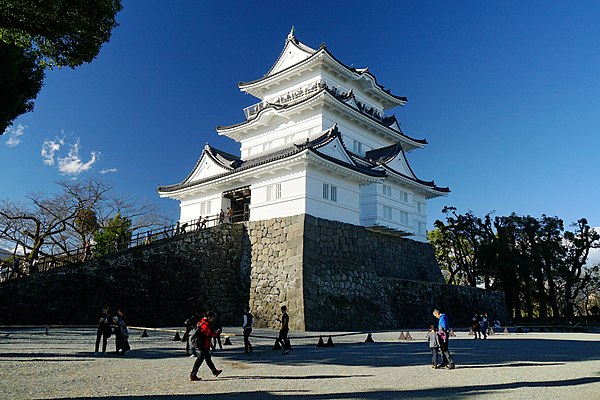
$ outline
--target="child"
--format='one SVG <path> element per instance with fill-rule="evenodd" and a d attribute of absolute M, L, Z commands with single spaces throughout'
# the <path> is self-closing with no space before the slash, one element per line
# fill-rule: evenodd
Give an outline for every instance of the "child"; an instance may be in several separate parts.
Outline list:
<path fill-rule="evenodd" d="M 429 343 L 429 347 L 432 353 L 432 368 L 437 369 L 438 367 L 438 352 L 440 345 L 440 339 L 435 329 L 434 325 L 430 325 L 429 331 L 427 335 L 427 339 Z"/>

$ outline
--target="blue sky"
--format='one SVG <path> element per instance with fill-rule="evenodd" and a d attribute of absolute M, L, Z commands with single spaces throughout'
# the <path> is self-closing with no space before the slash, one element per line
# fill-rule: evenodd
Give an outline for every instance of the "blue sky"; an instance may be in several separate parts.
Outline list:
<path fill-rule="evenodd" d="M 568 224 L 586 216 L 592 226 L 600 226 L 600 18 L 600 2 L 498 2 L 394 1 L 286 2 L 127 0 L 117 18 L 120 24 L 93 63 L 79 68 L 49 71 L 33 112 L 16 119 L 13 128 L 0 137 L 1 197 L 19 200 L 32 191 L 53 192 L 56 181 L 98 175 L 113 185 L 118 193 L 156 202 L 172 218 L 178 217 L 178 202 L 157 197 L 156 186 L 180 182 L 191 171 L 205 143 L 239 155 L 239 144 L 216 134 L 214 127 L 243 121 L 243 108 L 259 101 L 239 91 L 236 83 L 260 78 L 277 59 L 292 24 L 299 40 L 316 49 L 324 41 L 331 52 L 345 64 L 368 68 L 391 93 L 408 97 L 408 105 L 395 109 L 406 135 L 429 140 L 427 148 L 407 154 L 417 177 L 451 188 L 450 196 L 429 201 L 429 228 L 444 205 L 454 205 L 462 212 L 534 215 L 558 215 Z"/>

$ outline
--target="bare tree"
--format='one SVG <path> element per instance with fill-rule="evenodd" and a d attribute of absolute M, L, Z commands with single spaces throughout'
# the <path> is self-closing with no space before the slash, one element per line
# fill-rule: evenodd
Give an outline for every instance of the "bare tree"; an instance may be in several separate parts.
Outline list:
<path fill-rule="evenodd" d="M 111 186 L 97 178 L 90 178 L 83 181 L 74 181 L 58 182 L 59 190 L 56 194 L 48 195 L 37 193 L 26 196 L 27 204 L 22 204 L 14 201 L 4 200 L 0 202 L 0 240 L 14 247 L 16 252 L 22 253 L 30 262 L 42 256 L 52 256 L 58 253 L 69 253 L 76 249 L 82 248 L 98 229 L 105 225 L 118 214 L 132 221 L 132 230 L 163 226 L 169 220 L 160 214 L 157 206 L 147 201 L 138 202 L 133 199 L 115 195 Z"/>

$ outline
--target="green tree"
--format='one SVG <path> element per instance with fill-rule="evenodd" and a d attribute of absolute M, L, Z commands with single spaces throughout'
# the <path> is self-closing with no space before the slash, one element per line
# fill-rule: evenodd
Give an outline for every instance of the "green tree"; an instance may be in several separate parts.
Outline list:
<path fill-rule="evenodd" d="M 0 50 L 0 75 L 4 85 L 12 90 L 6 91 L 3 86 L 2 94 L 9 93 L 9 99 L 0 103 L 0 135 L 8 127 L 17 116 L 32 110 L 33 106 L 32 102 L 41 88 L 43 79 L 43 69 L 67 66 L 73 68 L 92 61 L 98 54 L 103 44 L 109 40 L 113 29 L 117 26 L 116 15 L 122 8 L 120 0 L 0 0 L 0 42 L 6 45 L 4 50 Z M 15 47 L 21 49 L 21 53 L 14 51 Z"/>
<path fill-rule="evenodd" d="M 130 218 L 123 218 L 119 213 L 115 217 L 110 220 L 108 224 L 97 232 L 94 237 L 96 244 L 95 250 L 97 255 L 104 255 L 116 251 L 127 249 L 132 237 L 131 222 Z"/>
<path fill-rule="evenodd" d="M 36 62 L 36 58 L 29 50 L 0 41 L 0 93 L 4 93 L 0 98 L 0 136 L 11 125 L 13 120 L 24 113 L 32 111 L 34 106 L 33 101 L 43 85 L 44 71 Z"/>

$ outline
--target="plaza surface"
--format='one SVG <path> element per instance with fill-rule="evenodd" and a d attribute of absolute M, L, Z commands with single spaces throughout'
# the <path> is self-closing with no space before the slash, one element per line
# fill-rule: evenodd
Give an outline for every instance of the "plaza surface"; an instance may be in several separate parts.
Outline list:
<path fill-rule="evenodd" d="M 188 381 L 194 359 L 185 356 L 185 344 L 174 340 L 174 332 L 148 331 L 149 337 L 142 338 L 140 331 L 132 330 L 130 340 L 132 349 L 124 358 L 114 355 L 114 336 L 109 339 L 109 352 L 103 356 L 94 356 L 95 328 L 50 328 L 47 336 L 44 327 L 34 328 L 0 328 L 0 399 L 69 399 L 100 398 L 173 400 L 202 398 L 227 399 L 516 399 L 600 399 L 600 335 L 592 333 L 547 333 L 497 334 L 485 340 L 474 340 L 465 332 L 458 332 L 449 344 L 457 366 L 456 370 L 434 370 L 429 366 L 431 358 L 424 331 L 410 331 L 413 341 L 398 341 L 399 332 L 373 333 L 374 343 L 365 343 L 366 333 L 333 337 L 335 347 L 316 348 L 319 333 L 291 332 L 292 350 L 288 357 L 272 349 L 276 331 L 255 329 L 253 333 L 265 338 L 253 338 L 254 350 L 250 355 L 243 354 L 242 337 L 231 337 L 232 345 L 212 353 L 216 367 L 224 369 L 221 376 L 214 378 L 204 364 L 200 370 L 201 383 Z M 239 333 L 240 328 L 225 328 L 225 332 Z M 330 333 L 324 333 L 325 342 Z"/>

